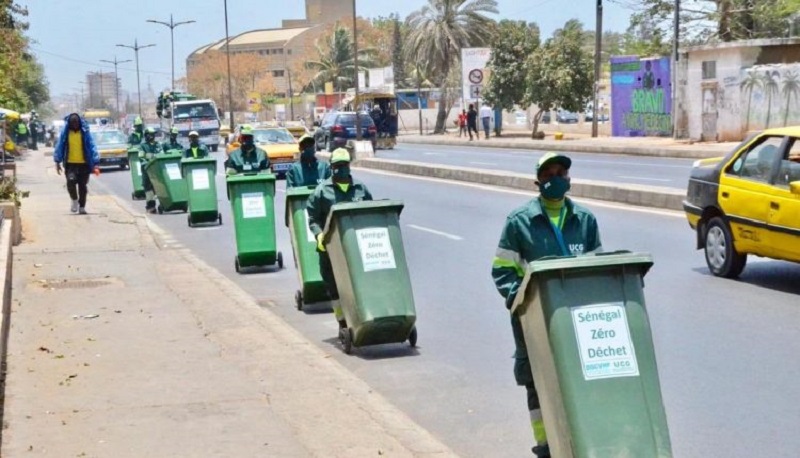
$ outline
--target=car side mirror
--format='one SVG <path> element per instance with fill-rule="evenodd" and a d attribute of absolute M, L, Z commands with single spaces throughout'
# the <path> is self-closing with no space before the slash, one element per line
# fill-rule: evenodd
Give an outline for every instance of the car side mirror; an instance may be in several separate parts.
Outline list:
<path fill-rule="evenodd" d="M 794 181 L 789 184 L 791 193 L 797 196 L 800 196 L 800 181 Z"/>

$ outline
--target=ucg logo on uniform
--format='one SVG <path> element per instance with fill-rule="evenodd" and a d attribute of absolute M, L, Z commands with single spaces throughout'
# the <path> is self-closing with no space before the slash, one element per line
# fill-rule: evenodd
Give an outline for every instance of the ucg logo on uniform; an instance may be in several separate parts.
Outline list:
<path fill-rule="evenodd" d="M 584 250 L 584 244 L 569 244 L 569 249 L 570 253 L 574 255 L 579 254 L 583 254 Z"/>

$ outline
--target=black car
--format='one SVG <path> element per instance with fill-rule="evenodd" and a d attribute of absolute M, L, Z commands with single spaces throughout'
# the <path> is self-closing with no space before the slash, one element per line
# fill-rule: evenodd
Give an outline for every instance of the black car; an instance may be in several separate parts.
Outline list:
<path fill-rule="evenodd" d="M 314 132 L 315 144 L 317 151 L 325 149 L 331 152 L 338 147 L 345 147 L 349 139 L 354 141 L 357 137 L 356 122 L 356 112 L 334 112 L 325 115 L 320 125 Z M 373 120 L 368 113 L 359 113 L 358 117 L 360 121 L 363 140 L 371 140 L 374 149 L 376 145 L 377 130 Z"/>

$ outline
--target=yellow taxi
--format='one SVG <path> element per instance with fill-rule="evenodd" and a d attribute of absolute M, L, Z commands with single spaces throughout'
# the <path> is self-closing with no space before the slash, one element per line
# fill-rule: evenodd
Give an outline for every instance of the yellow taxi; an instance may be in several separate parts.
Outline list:
<path fill-rule="evenodd" d="M 291 167 L 297 154 L 299 154 L 299 148 L 296 140 L 288 130 L 282 127 L 264 126 L 254 126 L 252 129 L 254 140 L 257 146 L 266 151 L 269 158 L 270 165 L 272 172 L 280 178 L 284 178 L 286 173 Z M 228 155 L 240 146 L 239 137 L 241 126 L 236 128 L 236 132 L 226 149 Z"/>
<path fill-rule="evenodd" d="M 707 266 L 714 275 L 729 278 L 737 278 L 744 269 L 748 254 L 800 263 L 800 126 L 767 130 L 748 139 L 725 157 L 697 161 L 692 169 L 686 199 L 683 206 L 690 225 L 697 233 L 697 249 L 704 249 Z"/>
<path fill-rule="evenodd" d="M 299 121 L 286 121 L 283 126 L 297 139 L 301 138 L 304 135 L 309 134 L 308 130 L 303 122 Z"/>

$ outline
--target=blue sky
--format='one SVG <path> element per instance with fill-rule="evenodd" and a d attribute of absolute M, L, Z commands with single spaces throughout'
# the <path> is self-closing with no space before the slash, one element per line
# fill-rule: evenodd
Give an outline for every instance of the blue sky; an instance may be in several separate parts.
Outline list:
<path fill-rule="evenodd" d="M 148 19 L 168 21 L 171 12 L 176 22 L 194 18 L 196 23 L 175 28 L 176 79 L 185 73 L 185 57 L 196 48 L 225 36 L 223 0 L 72 0 L 16 0 L 29 8 L 30 36 L 34 41 L 33 50 L 45 67 L 53 95 L 78 92 L 87 71 L 113 70 L 113 66 L 101 63 L 100 59 L 113 60 L 115 56 L 120 60 L 134 59 L 133 50 L 115 47 L 117 43 L 132 44 L 137 37 L 140 45 L 154 43 L 158 46 L 139 51 L 141 73 L 144 90 L 149 80 L 154 90 L 162 90 L 170 85 L 170 44 L 168 27 L 144 22 Z M 537 22 L 546 36 L 572 18 L 579 18 L 589 30 L 595 27 L 594 0 L 498 0 L 500 13 L 497 19 L 511 18 Z M 280 27 L 282 19 L 303 18 L 305 10 L 303 0 L 228 0 L 229 27 L 231 35 L 254 29 Z M 397 12 L 402 18 L 426 4 L 426 0 L 357 0 L 358 15 L 364 17 L 386 16 Z M 624 31 L 627 27 L 629 12 L 616 3 L 605 0 L 604 26 L 606 30 Z M 135 64 L 129 63 L 118 66 L 123 89 L 136 92 Z"/>

